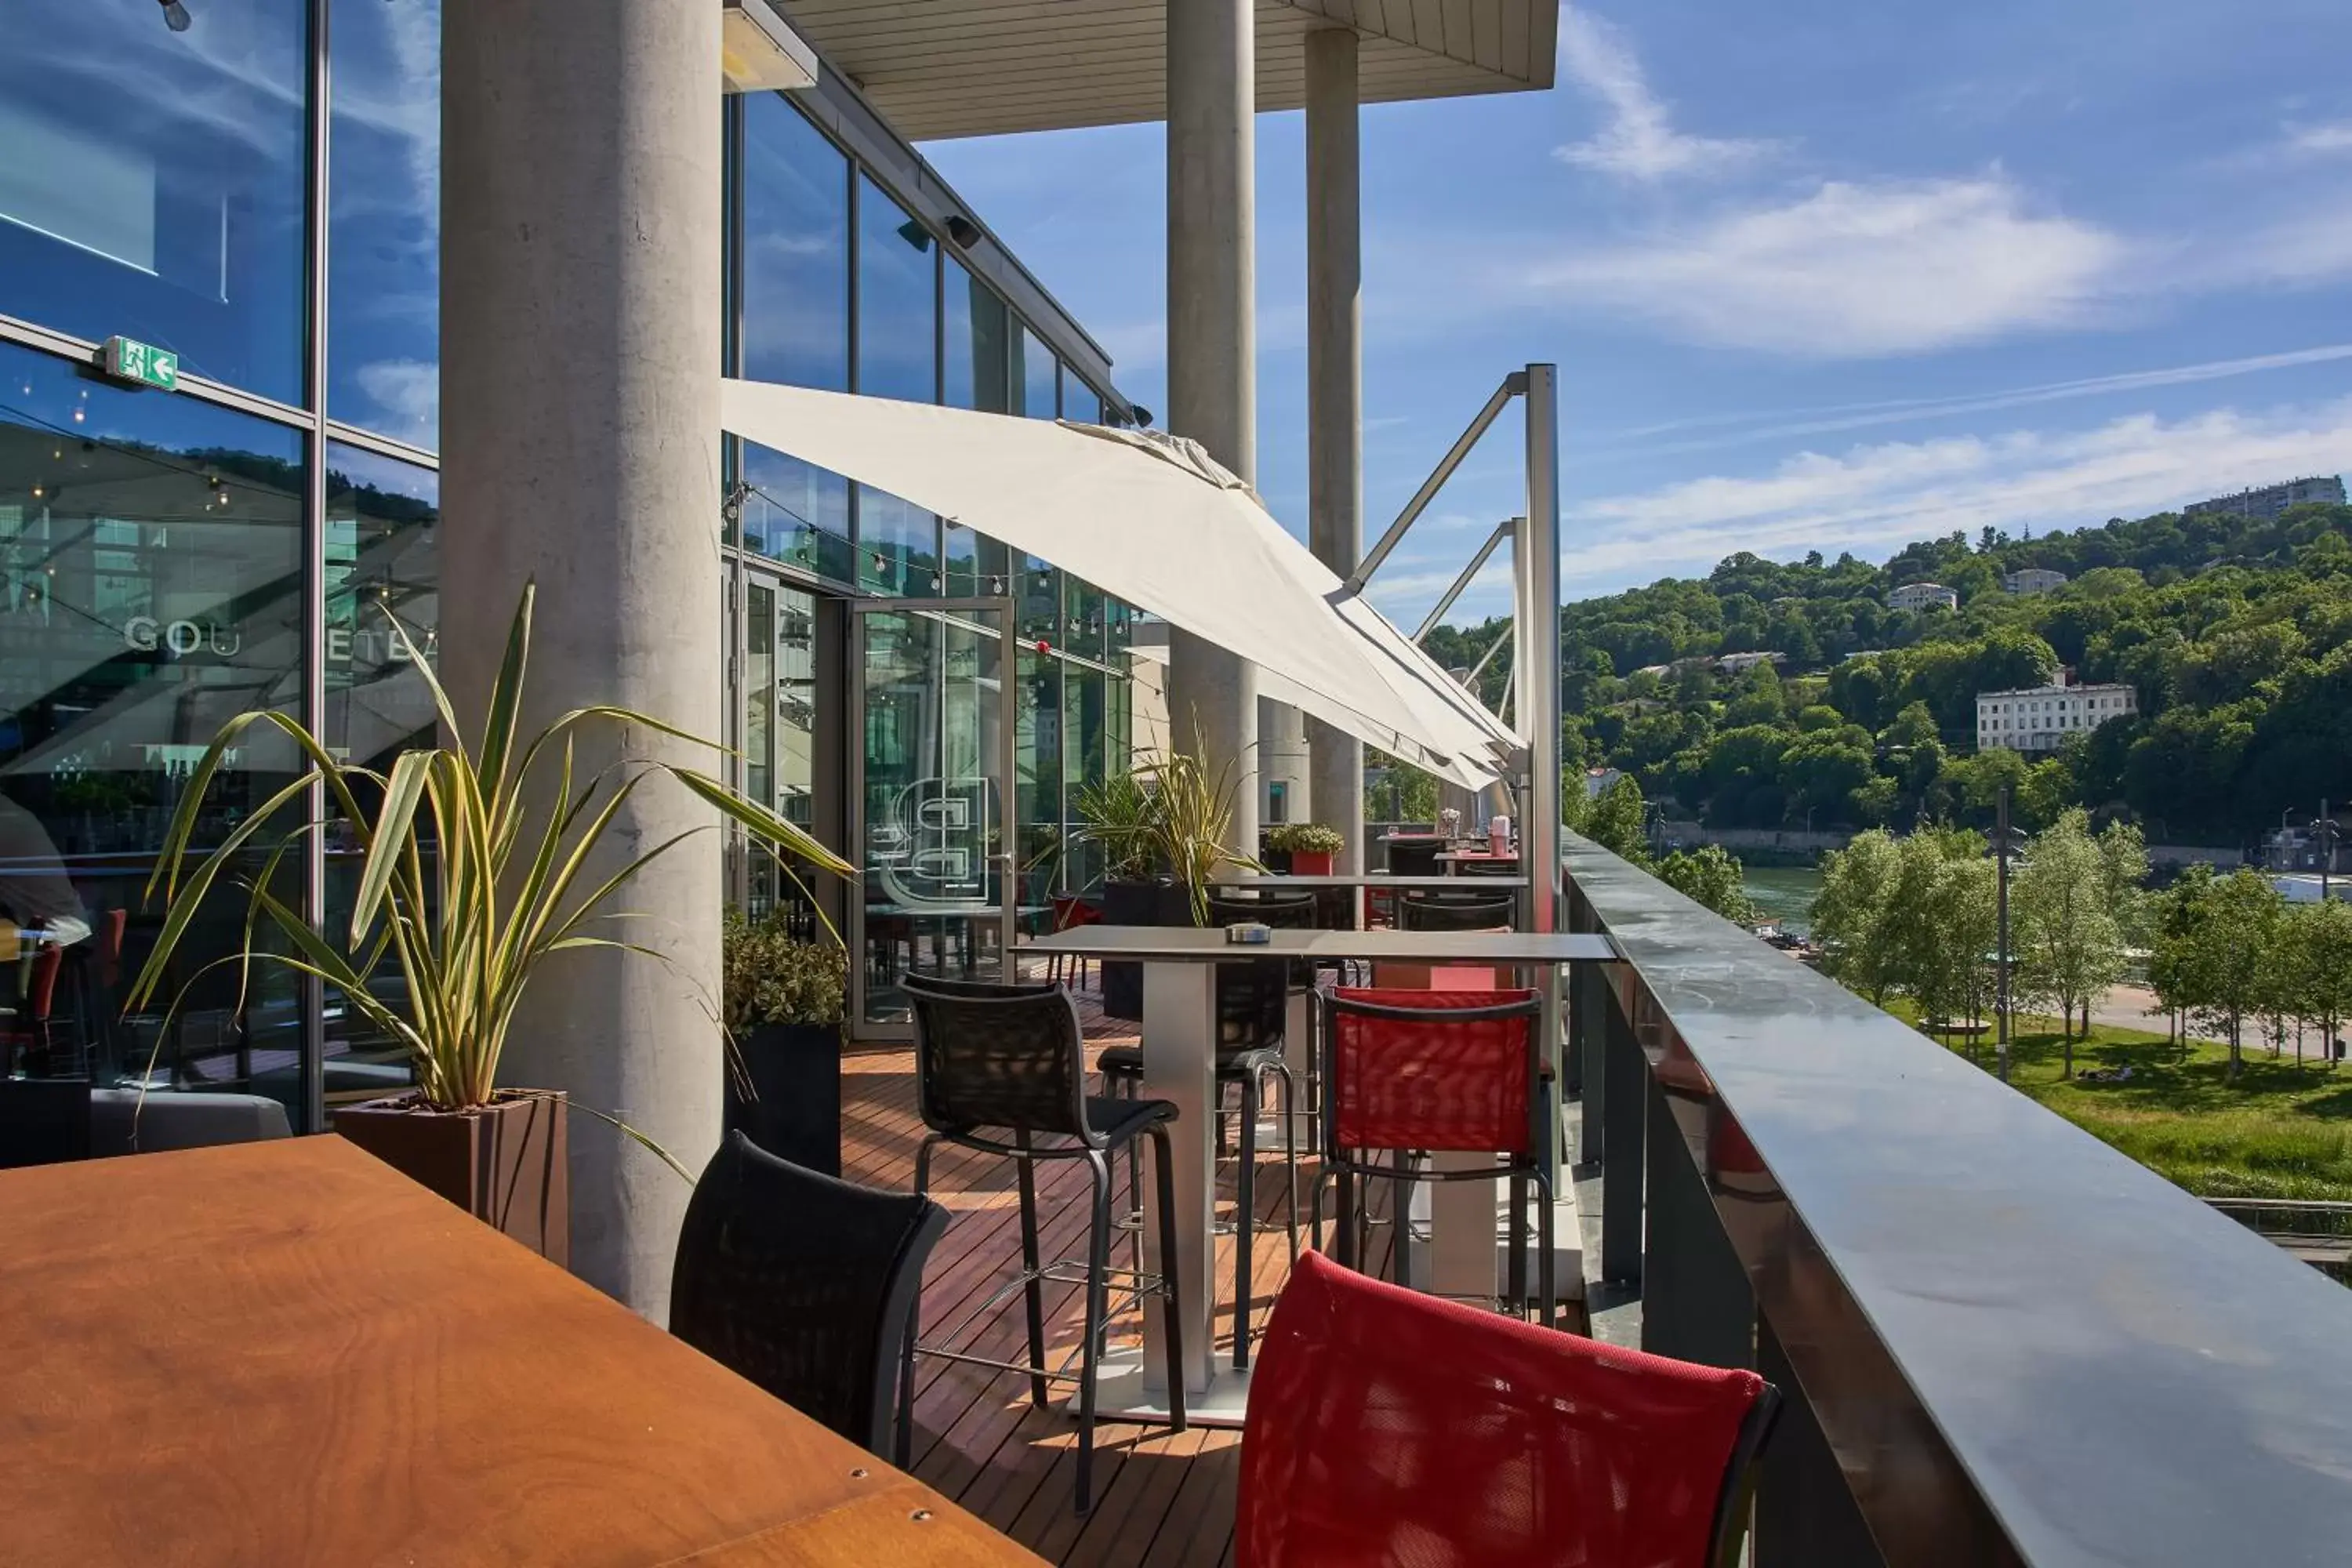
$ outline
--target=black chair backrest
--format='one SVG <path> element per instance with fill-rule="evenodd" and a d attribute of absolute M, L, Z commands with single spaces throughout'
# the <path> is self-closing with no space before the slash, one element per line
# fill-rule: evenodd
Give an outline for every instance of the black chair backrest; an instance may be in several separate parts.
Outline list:
<path fill-rule="evenodd" d="M 926 989 L 950 996 L 1002 997 L 1053 994 L 1062 989 L 1061 983 L 1048 980 L 1006 982 L 1002 980 L 946 974 L 917 970 L 908 972 L 904 977 L 913 979 Z"/>
<path fill-rule="evenodd" d="M 1486 877 L 1517 877 L 1519 873 L 1519 861 L 1515 858 L 1491 858 L 1465 859 L 1454 863 L 1458 874 L 1467 878 Z"/>
<path fill-rule="evenodd" d="M 899 1354 L 927 1257 L 949 1221 L 947 1211 L 922 1196 L 875 1191 L 803 1169 L 760 1149 L 740 1131 L 726 1139 L 698 1183 L 685 1215 L 674 1265 L 669 1323 L 674 1335 L 873 1454 L 887 1456 Z"/>
<path fill-rule="evenodd" d="M 0 1168 L 17 1168 L 89 1159 L 91 1152 L 91 1083 L 86 1079 L 0 1079 Z"/>
<path fill-rule="evenodd" d="M 1280 1042 L 1286 1028 L 1288 994 L 1293 977 L 1293 962 L 1280 957 L 1217 963 L 1214 986 L 1218 1051 L 1227 1053 L 1262 1048 Z"/>
<path fill-rule="evenodd" d="M 1267 889 L 1249 897 L 1212 894 L 1209 900 L 1210 923 L 1215 927 L 1254 921 L 1275 929 L 1315 929 L 1316 900 L 1312 889 Z"/>
<path fill-rule="evenodd" d="M 936 979 L 908 973 L 900 982 L 911 1005 L 919 1114 L 932 1131 L 959 1133 L 983 1127 L 1070 1135 L 1099 1147 L 1086 1117 L 1086 1068 L 1082 1032 L 1074 1003 L 1060 987 L 994 986 L 992 994 L 971 982 L 943 985 Z"/>
<path fill-rule="evenodd" d="M 1512 926 L 1516 900 L 1507 893 L 1484 897 L 1467 897 L 1455 893 L 1435 898 L 1411 892 L 1398 903 L 1399 926 L 1402 930 L 1430 932 L 1486 931 Z"/>
<path fill-rule="evenodd" d="M 1388 870 L 1397 875 L 1438 875 L 1442 868 L 1436 858 L 1446 847 L 1445 841 L 1433 837 L 1425 840 L 1399 840 L 1388 845 Z"/>

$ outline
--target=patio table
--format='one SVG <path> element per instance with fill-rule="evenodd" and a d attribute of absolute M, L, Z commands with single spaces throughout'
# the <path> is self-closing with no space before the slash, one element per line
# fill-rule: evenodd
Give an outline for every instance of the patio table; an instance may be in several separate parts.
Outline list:
<path fill-rule="evenodd" d="M 1188 1419 L 1205 1426 L 1240 1426 L 1245 1405 L 1248 1377 L 1214 1349 L 1213 1205 L 1215 1028 L 1213 964 L 1263 958 L 1321 961 L 1357 960 L 1513 967 L 1529 971 L 1545 1002 L 1543 1026 L 1549 1051 L 1557 1051 L 1559 1036 L 1559 967 L 1570 963 L 1612 961 L 1618 955 L 1610 939 L 1597 934 L 1472 931 L 1274 930 L 1265 943 L 1231 944 L 1222 930 L 1092 925 L 1027 942 L 1023 951 L 1139 961 L 1143 965 L 1142 1095 L 1174 1102 L 1180 1115 L 1171 1141 L 1179 1234 L 1172 1239 L 1180 1269 Z M 1431 1289 L 1442 1295 L 1493 1295 L 1497 1268 L 1495 1196 L 1485 1183 L 1445 1183 L 1433 1197 Z M 1157 1303 L 1144 1312 L 1144 1349 L 1105 1359 L 1097 1411 L 1149 1421 L 1167 1416 L 1161 1310 Z M 1163 1245 L 1155 1213 L 1146 1212 L 1144 1268 L 1156 1270 Z"/>
<path fill-rule="evenodd" d="M 91 1568 L 161 1563 L 261 1568 L 307 1563 L 594 1564 L 646 1568 L 687 1558 L 712 1568 L 808 1568 L 835 1564 L 1036 1564 L 1039 1560 L 951 1504 L 342 1140 L 329 1136 L 0 1173 L 0 1561 Z"/>

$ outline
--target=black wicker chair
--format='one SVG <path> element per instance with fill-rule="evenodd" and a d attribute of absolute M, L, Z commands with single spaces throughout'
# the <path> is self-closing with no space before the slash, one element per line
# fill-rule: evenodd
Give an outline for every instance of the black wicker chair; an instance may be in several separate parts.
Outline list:
<path fill-rule="evenodd" d="M 670 1321 L 673 1334 L 878 1457 L 887 1458 L 895 1395 L 926 1258 L 949 1223 L 947 1211 L 922 1196 L 874 1191 L 797 1166 L 761 1150 L 740 1131 L 728 1136 L 698 1183 L 682 1226 L 673 1273 Z"/>
<path fill-rule="evenodd" d="M 1388 869 L 1392 875 L 1433 876 L 1441 873 L 1442 866 L 1436 857 L 1448 847 L 1444 840 L 1433 837 L 1427 838 L 1402 839 L 1391 842 L 1387 847 Z"/>
<path fill-rule="evenodd" d="M 1287 1130 L 1297 1109 L 1296 1079 L 1284 1058 L 1284 1035 L 1293 971 L 1291 960 L 1274 958 L 1216 964 L 1215 988 L 1218 1037 L 1213 1082 L 1221 1103 L 1226 1087 L 1239 1086 L 1235 1237 L 1236 1308 L 1234 1366 L 1247 1369 L 1254 1300 L 1253 1285 L 1257 1122 L 1263 1101 L 1263 1080 L 1270 1072 L 1280 1085 L 1278 1117 Z M 1122 1045 L 1106 1047 L 1096 1059 L 1107 1087 L 1131 1100 L 1139 1092 L 1144 1071 L 1140 1047 Z M 1286 1185 L 1286 1226 L 1291 1257 L 1295 1259 L 1298 1244 L 1297 1158 L 1297 1136 L 1286 1136 L 1284 1152 Z"/>
<path fill-rule="evenodd" d="M 1398 915 L 1400 930 L 1427 932 L 1468 931 L 1510 929 L 1514 925 L 1517 900 L 1511 893 L 1473 894 L 1427 892 L 1414 889 L 1399 901 Z"/>
<path fill-rule="evenodd" d="M 1045 1364 L 1042 1285 L 1048 1280 L 1082 1285 L 1086 1304 L 1077 1381 L 1079 1436 L 1076 1471 L 1076 1510 L 1090 1508 L 1093 1437 L 1099 1363 L 1108 1317 L 1108 1282 L 1114 1271 L 1128 1277 L 1132 1294 L 1164 1296 L 1171 1426 L 1184 1431 L 1183 1363 L 1178 1300 L 1175 1195 L 1168 1127 L 1177 1110 L 1169 1101 L 1088 1095 L 1083 1038 L 1075 1005 L 1059 986 L 943 984 L 936 978 L 910 973 L 901 982 L 911 1005 L 919 1112 L 929 1130 L 917 1154 L 916 1191 L 926 1192 L 932 1151 L 942 1142 L 1015 1160 L 1021 1212 L 1022 1268 L 1015 1280 L 959 1320 L 933 1348 L 920 1346 L 910 1325 L 901 1400 L 912 1387 L 912 1361 L 918 1353 L 1028 1374 L 1035 1407 L 1047 1406 L 1047 1383 L 1071 1377 Z M 1169 1238 L 1158 1277 L 1110 1268 L 1112 1154 L 1141 1136 L 1153 1140 L 1161 1234 Z M 1034 1163 L 1078 1159 L 1088 1166 L 1092 1193 L 1087 1258 L 1076 1276 L 1041 1261 Z M 999 1304 L 1017 1287 L 1024 1294 L 1029 1349 L 1027 1365 L 1006 1363 L 950 1349 L 962 1329 Z M 900 1443 L 911 1429 L 910 1410 L 901 1405 Z"/>

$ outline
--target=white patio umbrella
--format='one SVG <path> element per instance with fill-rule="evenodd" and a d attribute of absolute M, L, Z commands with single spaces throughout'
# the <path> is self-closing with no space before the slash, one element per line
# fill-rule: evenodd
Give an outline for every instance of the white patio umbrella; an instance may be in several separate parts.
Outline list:
<path fill-rule="evenodd" d="M 1341 583 L 1270 516 L 1252 490 L 1192 444 L 1154 433 L 1037 420 L 730 379 L 722 384 L 722 425 L 731 433 L 887 492 L 1056 564 L 1099 588 L 1278 675 L 1281 697 L 1320 719 L 1429 771 L 1475 789 L 1495 781 L 1514 735 L 1361 600 L 1341 601 Z"/>

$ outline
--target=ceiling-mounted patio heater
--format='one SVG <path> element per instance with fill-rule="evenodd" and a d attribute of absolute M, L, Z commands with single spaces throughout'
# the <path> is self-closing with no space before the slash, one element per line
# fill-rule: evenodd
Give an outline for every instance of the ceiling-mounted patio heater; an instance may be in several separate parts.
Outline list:
<path fill-rule="evenodd" d="M 820 66 L 814 51 L 765 0 L 722 0 L 722 70 L 725 91 L 731 93 L 768 90 L 795 90 L 815 86 Z"/>

